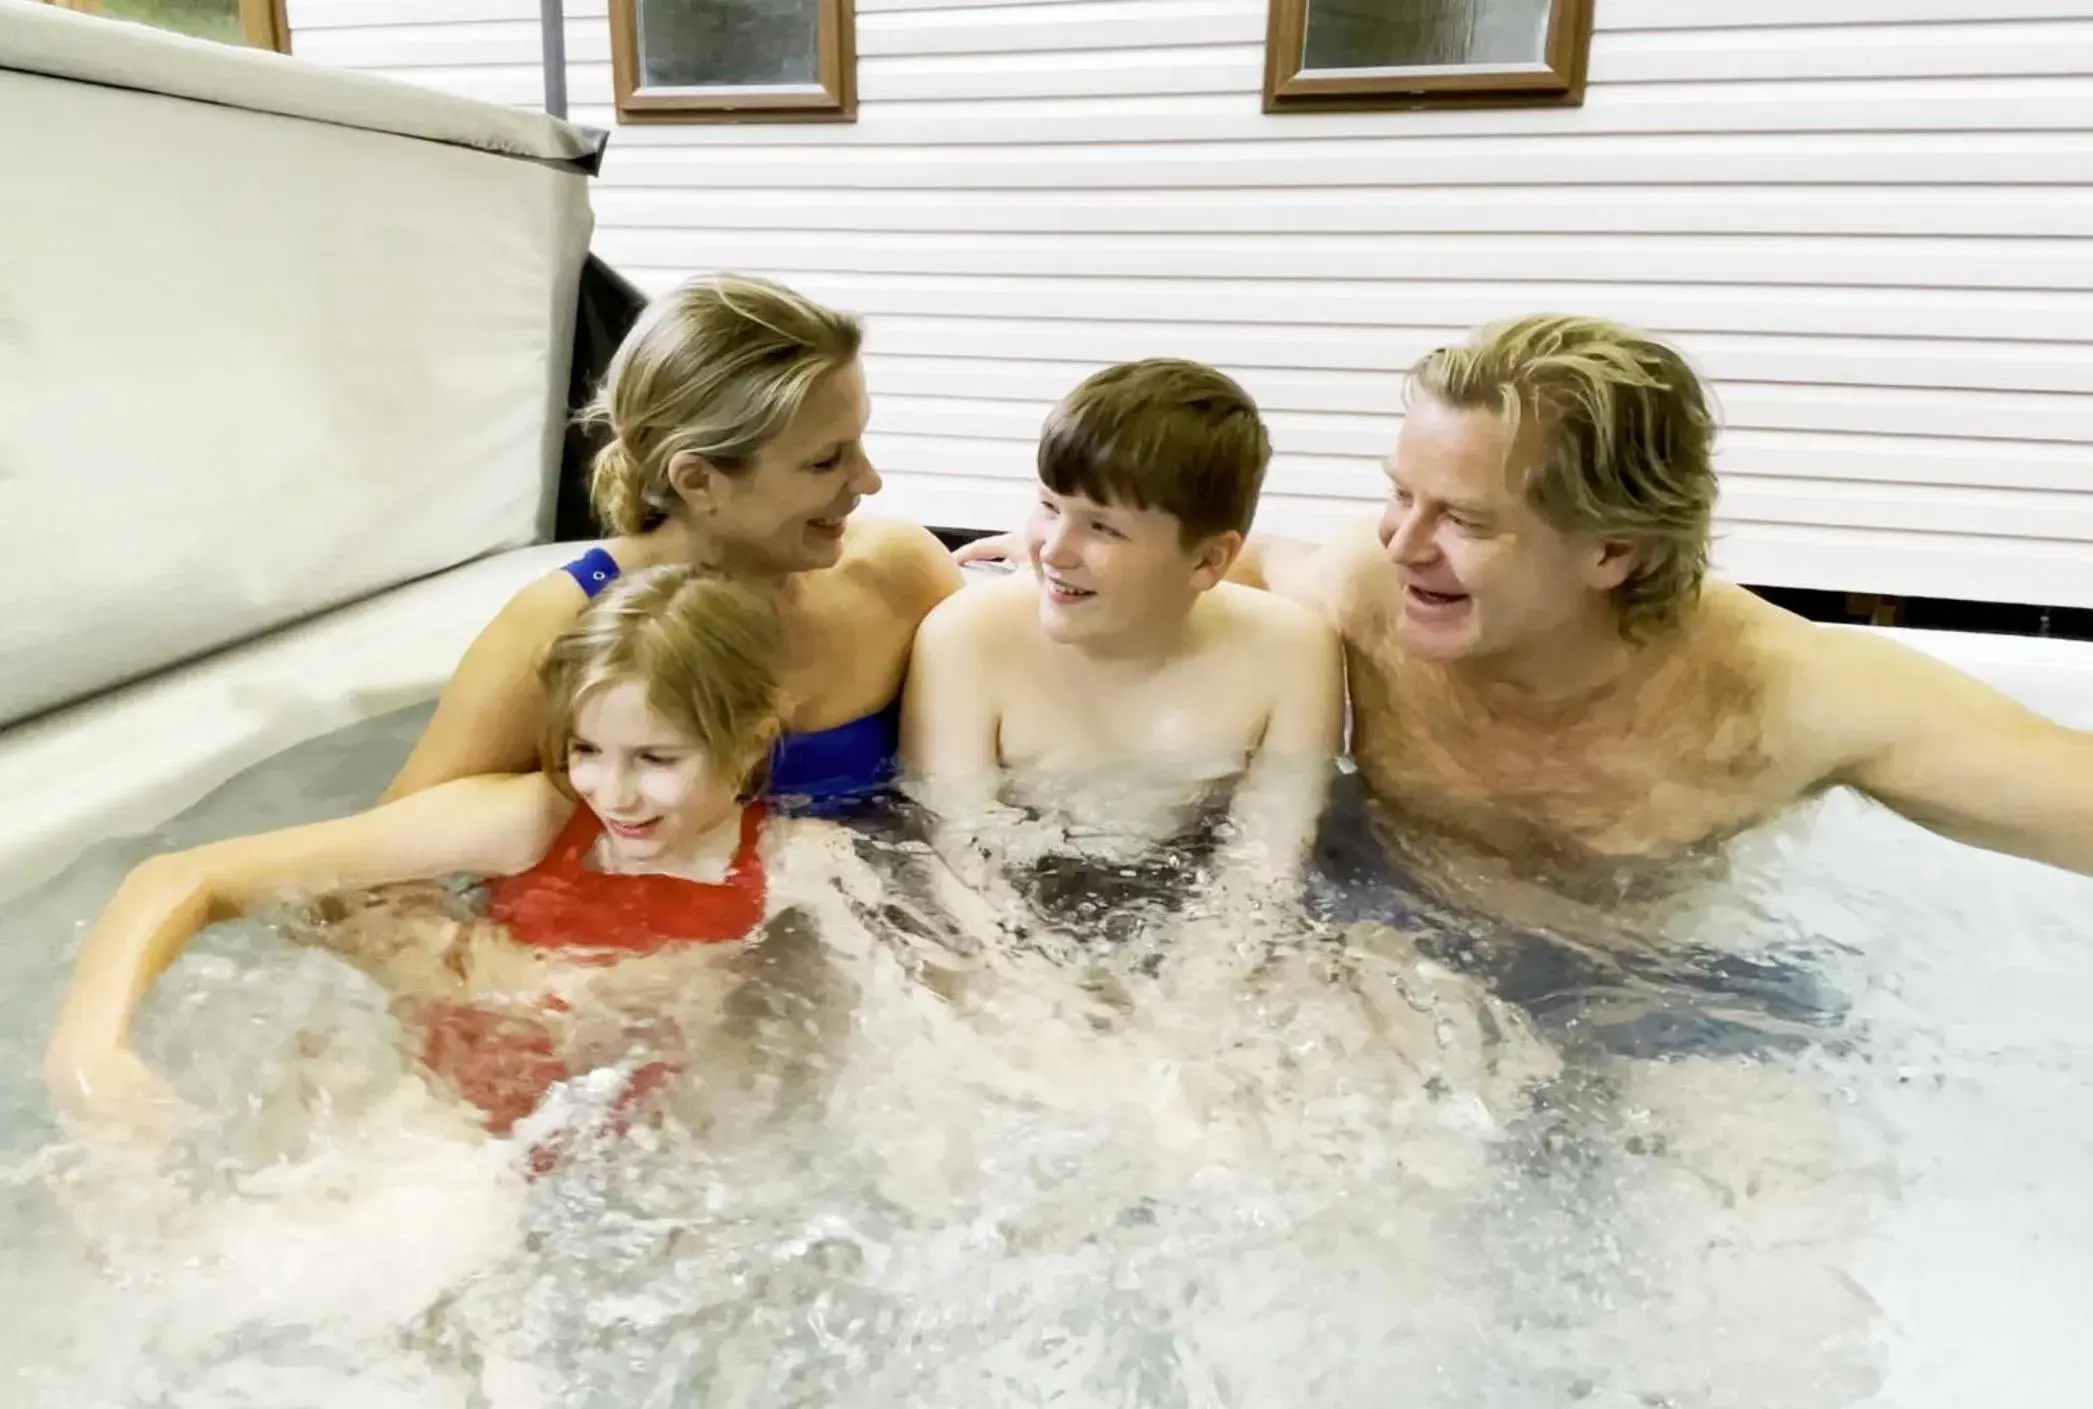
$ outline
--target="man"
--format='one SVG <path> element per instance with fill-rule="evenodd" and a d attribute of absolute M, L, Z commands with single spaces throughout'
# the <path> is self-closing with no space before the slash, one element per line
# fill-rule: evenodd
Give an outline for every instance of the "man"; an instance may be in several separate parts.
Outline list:
<path fill-rule="evenodd" d="M 1295 875 L 1312 840 L 1343 726 L 1343 660 L 1335 634 L 1302 605 L 1223 581 L 1243 546 L 1271 450 L 1252 399 L 1224 374 L 1196 363 L 1161 358 L 1107 368 L 1084 381 L 1050 415 L 1039 447 L 1037 499 L 1021 539 L 1031 571 L 953 594 L 918 629 L 904 700 L 902 761 L 932 808 L 956 826 L 988 830 L 1003 804 L 1043 814 L 1049 831 L 1006 829 L 998 840 L 1034 853 L 1076 852 L 1105 865 L 1064 878 L 1064 889 L 1093 889 L 1100 874 L 1194 846 L 1185 838 L 1222 813 L 1230 836 L 1226 876 L 1260 887 Z"/>
<path fill-rule="evenodd" d="M 1887 638 L 1809 623 L 1734 586 L 1705 580 L 1717 483 L 1711 463 L 1714 420 L 1700 382 L 1676 350 L 1601 319 L 1537 315 L 1490 328 L 1421 359 L 1410 374 L 1410 404 L 1388 471 L 1391 495 L 1379 521 L 1319 546 L 1276 540 L 1251 542 L 1233 575 L 1318 609 L 1345 640 L 1357 766 L 1373 795 L 1398 813 L 1501 855 L 1605 864 L 1668 857 L 1737 832 L 1822 789 L 1848 784 L 1934 831 L 1979 846 L 2093 874 L 2093 735 L 2059 726 L 1962 673 Z"/>

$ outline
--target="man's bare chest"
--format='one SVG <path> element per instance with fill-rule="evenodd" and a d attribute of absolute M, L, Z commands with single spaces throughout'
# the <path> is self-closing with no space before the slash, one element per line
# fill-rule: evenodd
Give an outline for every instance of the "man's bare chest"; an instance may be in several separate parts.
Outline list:
<path fill-rule="evenodd" d="M 1533 849 L 1590 854 L 1595 858 L 1648 858 L 1679 852 L 1761 821 L 1799 791 L 1767 744 L 1764 718 L 1748 691 L 1691 688 L 1674 681 L 1648 696 L 1601 699 L 1580 715 L 1539 722 L 1493 713 L 1445 686 L 1429 669 L 1355 656 L 1350 663 L 1354 716 L 1353 752 L 1365 783 L 1390 810 L 1457 833 L 1505 855 Z"/>

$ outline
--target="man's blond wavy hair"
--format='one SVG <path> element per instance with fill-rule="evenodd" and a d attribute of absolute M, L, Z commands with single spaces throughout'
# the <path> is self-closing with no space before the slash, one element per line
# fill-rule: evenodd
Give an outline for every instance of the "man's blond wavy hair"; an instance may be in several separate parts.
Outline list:
<path fill-rule="evenodd" d="M 1524 493 L 1547 522 L 1562 532 L 1627 542 L 1634 546 L 1634 567 L 1613 594 L 1620 633 L 1630 641 L 1644 641 L 1679 624 L 1698 596 L 1708 569 L 1717 481 L 1712 462 L 1716 422 L 1709 395 L 1681 353 L 1645 334 L 1598 318 L 1538 314 L 1486 327 L 1461 344 L 1432 351 L 1411 368 L 1408 391 L 1423 390 L 1452 408 L 1494 410 L 1513 439 L 1527 415 L 1537 417 L 1542 454 L 1525 478 Z"/>

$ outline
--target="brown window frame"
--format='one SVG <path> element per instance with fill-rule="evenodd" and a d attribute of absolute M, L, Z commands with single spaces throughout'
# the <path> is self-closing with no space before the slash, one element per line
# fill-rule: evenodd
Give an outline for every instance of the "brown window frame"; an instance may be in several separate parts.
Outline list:
<path fill-rule="evenodd" d="M 286 0 L 239 0 L 239 8 L 243 29 L 250 46 L 287 54 L 291 52 L 291 35 L 286 13 Z"/>
<path fill-rule="evenodd" d="M 619 120 L 628 123 L 813 122 L 855 122 L 857 106 L 854 0 L 819 0 L 815 85 L 788 88 L 723 85 L 709 88 L 649 88 L 641 86 L 637 0 L 609 0 L 615 107 Z"/>
<path fill-rule="evenodd" d="M 1268 113 L 1417 109 L 1458 107 L 1577 106 L 1582 103 L 1594 15 L 1594 0 L 1551 0 L 1546 57 L 1541 64 L 1401 67 L 1307 70 L 1303 68 L 1309 0 L 1269 0 L 1263 109 Z"/>

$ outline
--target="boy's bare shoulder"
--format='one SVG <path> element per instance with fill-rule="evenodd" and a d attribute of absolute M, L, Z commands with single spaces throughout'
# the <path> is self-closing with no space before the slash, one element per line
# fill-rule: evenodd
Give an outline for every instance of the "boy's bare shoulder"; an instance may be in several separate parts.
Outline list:
<path fill-rule="evenodd" d="M 1290 598 L 1228 582 L 1211 589 L 1206 599 L 1217 611 L 1217 619 L 1229 636 L 1264 649 L 1319 650 L 1334 642 L 1336 634 L 1317 610 Z"/>

